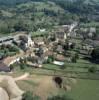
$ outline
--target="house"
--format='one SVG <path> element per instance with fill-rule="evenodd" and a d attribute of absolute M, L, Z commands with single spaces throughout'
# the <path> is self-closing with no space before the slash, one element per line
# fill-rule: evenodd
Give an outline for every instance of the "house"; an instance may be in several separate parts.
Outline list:
<path fill-rule="evenodd" d="M 56 41 L 62 40 L 62 41 L 66 40 L 69 35 L 70 35 L 73 30 L 77 25 L 77 23 L 72 23 L 74 24 L 68 25 L 56 26 L 54 32 L 55 30 Z M 76 34 L 76 33 L 75 32 L 75 34 Z"/>
<path fill-rule="evenodd" d="M 94 37 L 94 36 L 96 32 L 96 28 L 95 27 L 91 27 L 89 30 L 88 37 L 90 38 Z"/>
<path fill-rule="evenodd" d="M 36 63 L 28 62 L 27 64 L 30 66 L 37 68 L 41 68 L 43 66 Z"/>
<path fill-rule="evenodd" d="M 67 35 L 66 34 L 63 30 L 60 30 L 55 33 L 56 41 L 58 42 L 60 40 L 66 40 L 67 39 Z"/>
<path fill-rule="evenodd" d="M 99 40 L 94 40 L 93 42 L 93 46 L 94 48 L 99 47 Z"/>
<path fill-rule="evenodd" d="M 83 36 L 89 38 L 87 37 L 92 38 L 94 37 L 96 32 L 96 28 L 95 27 L 92 27 L 88 28 L 80 28 L 80 32 Z"/>
<path fill-rule="evenodd" d="M 35 50 L 35 55 L 40 56 L 38 57 L 42 57 L 42 56 L 44 53 L 44 51 L 42 47 L 40 47 Z"/>
<path fill-rule="evenodd" d="M 10 67 L 7 66 L 7 65 L 0 61 L 0 72 L 10 72 L 10 70 L 11 72 Z"/>
<path fill-rule="evenodd" d="M 56 51 L 61 54 L 62 52 L 63 54 L 64 50 L 62 46 L 63 45 L 58 45 Z"/>
<path fill-rule="evenodd" d="M 12 56 L 14 57 L 8 57 L 3 60 L 3 63 L 9 66 L 15 63 L 15 62 L 19 62 L 20 58 L 21 57 Z"/>
<path fill-rule="evenodd" d="M 91 38 L 94 36 L 92 32 L 90 32 L 89 34 L 88 32 L 88 37 Z"/>
<path fill-rule="evenodd" d="M 32 41 L 31 36 L 31 34 L 27 35 L 24 35 L 19 37 L 19 38 L 21 41 L 21 46 L 25 48 L 29 48 L 34 46 L 34 41 Z"/>
<path fill-rule="evenodd" d="M 65 61 L 65 57 L 63 55 L 59 54 L 57 54 L 55 58 L 56 60 L 64 62 L 62 61 Z"/>
<path fill-rule="evenodd" d="M 34 41 L 35 45 L 44 45 L 45 44 L 44 39 L 43 37 L 36 37 L 38 38 L 34 38 Z"/>
<path fill-rule="evenodd" d="M 79 23 L 75 22 L 69 26 L 69 30 L 67 36 L 69 36 L 70 38 L 71 34 L 75 28 L 78 24 Z"/>
<path fill-rule="evenodd" d="M 68 37 L 75 38 L 77 36 L 77 32 L 76 34 L 77 29 L 75 29 L 67 35 L 70 36 Z"/>
<path fill-rule="evenodd" d="M 94 48 L 93 47 L 93 46 L 85 44 L 85 46 L 84 44 L 82 48 L 86 53 L 90 54 Z"/>
<path fill-rule="evenodd" d="M 47 60 L 49 56 L 54 56 L 54 53 L 51 51 L 46 51 L 43 55 L 44 59 Z"/>
<path fill-rule="evenodd" d="M 44 56 L 51 56 L 55 54 L 51 51 L 46 51 L 44 54 Z"/>
<path fill-rule="evenodd" d="M 87 40 L 83 41 L 83 44 L 93 45 L 93 40 L 89 39 L 85 39 Z"/>
<path fill-rule="evenodd" d="M 45 46 L 42 46 L 43 51 L 44 53 L 48 51 L 48 47 L 44 45 Z"/>
<path fill-rule="evenodd" d="M 91 27 L 90 30 L 91 33 L 96 33 L 96 28 L 95 27 Z"/>
<path fill-rule="evenodd" d="M 80 28 L 80 31 L 85 33 L 89 31 L 89 28 Z"/>
<path fill-rule="evenodd" d="M 44 58 L 42 57 L 34 56 L 32 57 L 32 61 L 31 65 L 34 67 L 42 67 L 43 61 L 44 63 Z"/>
<path fill-rule="evenodd" d="M 84 45 L 85 44 L 89 45 L 94 48 L 96 47 L 99 47 L 99 40 L 95 40 L 87 39 L 84 41 Z"/>

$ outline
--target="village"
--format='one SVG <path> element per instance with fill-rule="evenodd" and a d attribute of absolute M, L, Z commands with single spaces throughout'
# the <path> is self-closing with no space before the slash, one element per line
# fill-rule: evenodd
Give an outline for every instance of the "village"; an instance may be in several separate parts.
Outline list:
<path fill-rule="evenodd" d="M 20 65 L 23 70 L 25 65 L 26 65 L 30 66 L 34 68 L 42 68 L 43 66 L 43 64 L 53 64 L 58 66 L 62 66 L 60 67 L 63 68 L 67 66 L 66 63 L 76 63 L 77 61 L 77 59 L 84 59 L 85 55 L 86 57 L 90 57 L 90 55 L 93 49 L 99 45 L 98 42 L 99 42 L 96 38 L 96 40 L 92 40 L 96 32 L 96 29 L 92 27 L 88 29 L 89 28 L 82 28 L 78 29 L 78 27 L 79 27 L 77 22 L 72 23 L 74 24 L 69 25 L 55 26 L 53 30 L 46 35 L 44 34 L 45 35 L 32 36 L 32 32 L 26 32 L 16 33 L 15 35 L 6 37 L 0 39 L 0 60 L 1 58 L 0 65 L 0 71 L 7 72 L 13 71 L 15 64 L 18 64 L 19 67 Z M 39 32 L 43 33 L 47 30 L 43 29 L 39 29 Z"/>

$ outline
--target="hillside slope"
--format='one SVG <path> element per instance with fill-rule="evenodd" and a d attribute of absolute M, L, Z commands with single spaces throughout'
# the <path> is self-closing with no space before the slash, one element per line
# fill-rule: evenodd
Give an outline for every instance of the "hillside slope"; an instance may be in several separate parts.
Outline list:
<path fill-rule="evenodd" d="M 34 31 L 38 29 L 39 28 L 50 28 L 55 25 L 64 24 L 65 24 L 66 21 L 67 23 L 67 19 L 65 19 L 66 13 L 65 15 L 65 10 L 61 7 L 58 5 L 57 5 L 53 2 L 34 2 L 30 1 L 32 2 L 21 3 L 16 5 L 17 6 L 11 7 L 2 7 L 0 10 L 0 33 L 8 33 L 16 31 Z M 69 18 L 73 16 L 67 16 Z M 64 20 L 61 20 L 62 19 Z"/>
<path fill-rule="evenodd" d="M 31 1 L 36 2 L 40 2 L 44 1 L 44 2 L 48 1 L 57 2 L 69 2 L 67 1 L 72 2 L 81 2 L 92 3 L 90 4 L 94 3 L 97 4 L 95 3 L 99 3 L 99 0 L 0 0 L 0 5 L 14 5 L 22 3 L 30 2 Z"/>
<path fill-rule="evenodd" d="M 40 28 L 47 28 L 47 29 L 51 28 L 55 25 L 59 25 L 68 24 L 72 23 L 74 21 L 85 22 L 95 21 L 99 21 L 99 4 L 98 2 L 99 0 L 0 0 L 0 33 L 8 33 L 18 31 L 35 31 L 39 29 Z"/>

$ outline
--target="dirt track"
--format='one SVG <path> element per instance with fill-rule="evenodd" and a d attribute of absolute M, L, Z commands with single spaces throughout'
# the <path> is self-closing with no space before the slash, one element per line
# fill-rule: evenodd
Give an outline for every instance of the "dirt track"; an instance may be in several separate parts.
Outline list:
<path fill-rule="evenodd" d="M 29 75 L 29 73 L 25 73 L 25 74 L 19 77 L 13 79 L 16 81 L 22 80 L 26 79 Z"/>

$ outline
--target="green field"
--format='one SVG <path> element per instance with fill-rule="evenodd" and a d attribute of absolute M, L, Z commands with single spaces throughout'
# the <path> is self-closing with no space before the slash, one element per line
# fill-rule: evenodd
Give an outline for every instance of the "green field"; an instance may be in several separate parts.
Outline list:
<path fill-rule="evenodd" d="M 42 32 L 38 31 L 34 32 L 31 33 L 32 37 L 35 37 L 44 36 L 48 35 L 49 31 Z"/>
<path fill-rule="evenodd" d="M 77 85 L 76 83 L 75 87 L 73 87 L 72 91 L 71 91 L 67 93 L 70 97 L 74 98 L 74 100 L 99 100 L 99 87 L 98 83 L 99 85 L 99 80 L 78 80 Z"/>
<path fill-rule="evenodd" d="M 88 80 L 84 79 L 86 80 L 82 79 L 77 79 L 77 83 L 76 84 L 72 84 L 71 89 L 71 91 L 67 91 L 67 92 L 62 89 L 58 90 L 57 92 L 59 95 L 63 95 L 63 94 L 67 95 L 72 98 L 74 99 L 72 100 L 99 100 L 99 87 L 98 83 L 99 85 L 99 80 Z M 41 75 L 39 75 L 35 78 L 37 79 L 34 79 L 34 78 L 28 81 L 19 81 L 18 84 L 20 87 L 21 88 L 24 90 L 29 90 L 35 92 L 34 90 L 36 86 L 37 88 L 39 84 L 35 83 L 36 81 L 35 80 L 41 78 L 41 80 L 43 76 Z M 53 91 L 55 91 L 56 92 L 53 88 L 52 92 Z M 33 75 L 35 75 L 34 73 Z"/>

